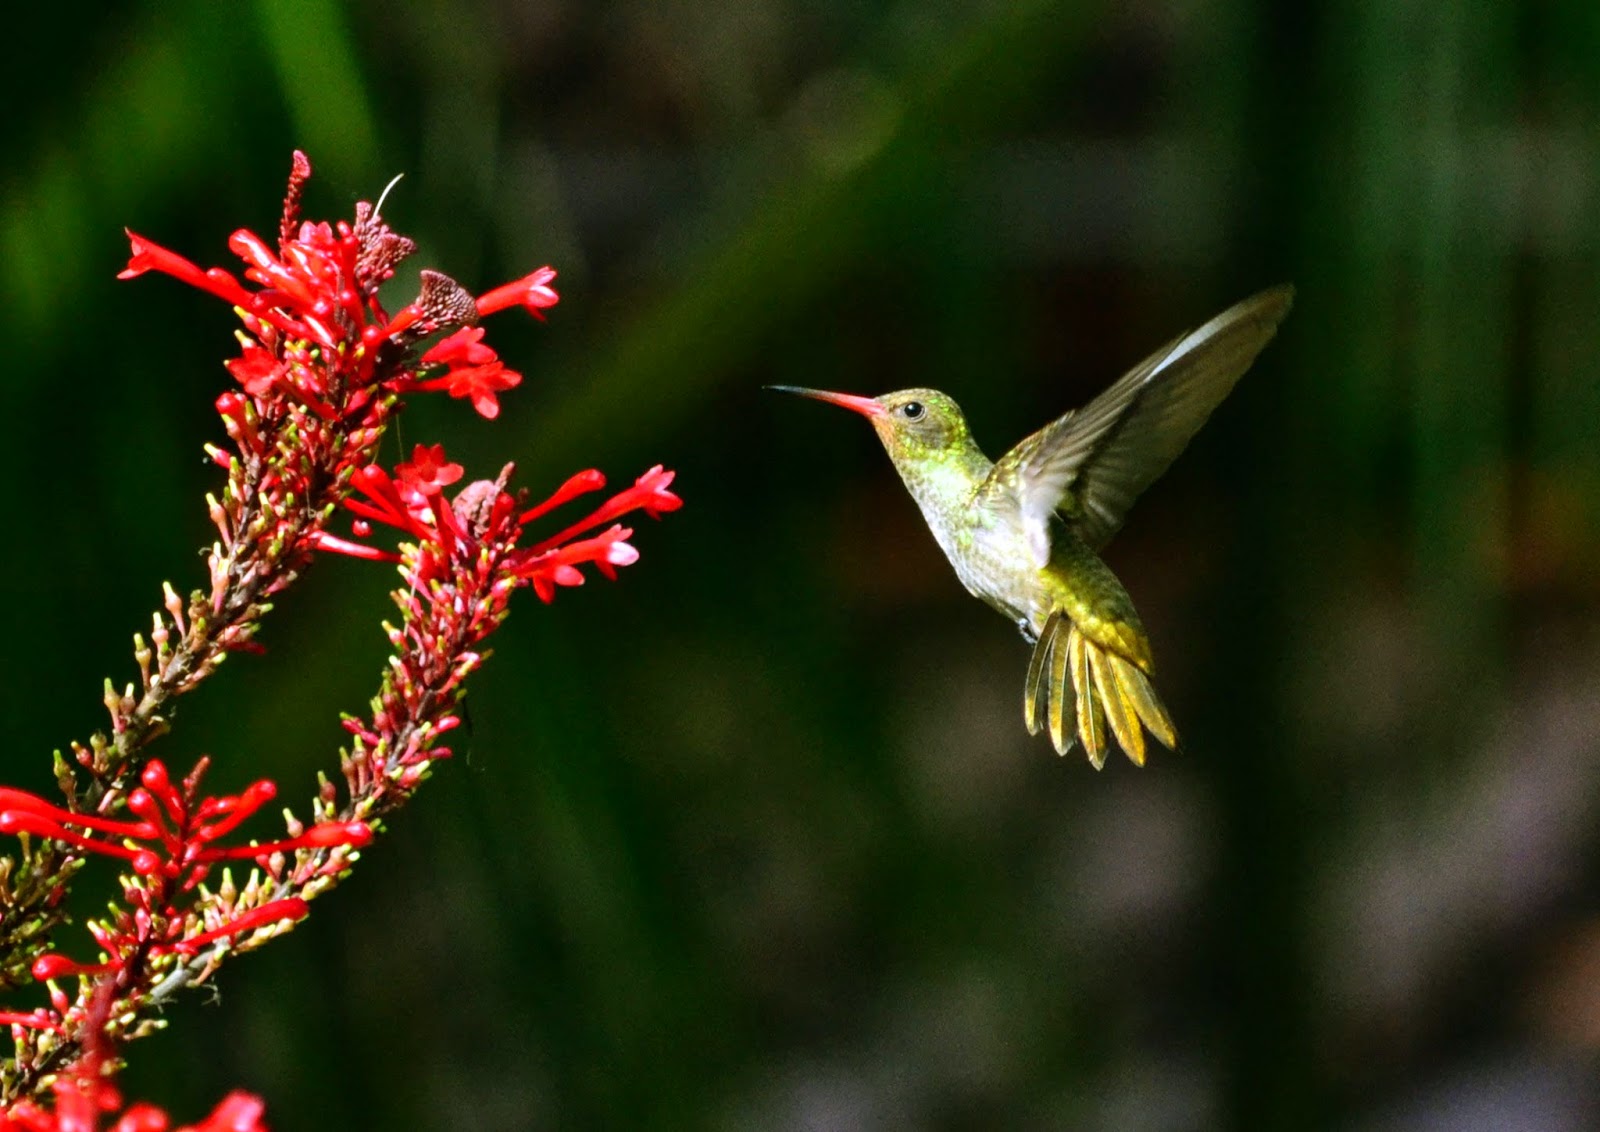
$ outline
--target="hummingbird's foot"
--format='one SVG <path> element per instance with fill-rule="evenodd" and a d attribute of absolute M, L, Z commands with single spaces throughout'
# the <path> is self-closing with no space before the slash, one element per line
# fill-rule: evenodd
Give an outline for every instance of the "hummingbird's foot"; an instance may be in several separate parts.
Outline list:
<path fill-rule="evenodd" d="M 1030 621 L 1025 616 L 1017 620 L 1016 625 L 1026 642 L 1031 646 L 1036 645 L 1039 636 L 1033 631 Z"/>

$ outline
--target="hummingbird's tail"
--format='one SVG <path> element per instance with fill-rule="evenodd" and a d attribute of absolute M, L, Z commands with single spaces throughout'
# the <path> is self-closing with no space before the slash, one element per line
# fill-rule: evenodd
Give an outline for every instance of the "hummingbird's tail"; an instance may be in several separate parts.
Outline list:
<path fill-rule="evenodd" d="M 1133 662 L 1085 637 L 1069 617 L 1059 610 L 1052 613 L 1038 639 L 1029 666 L 1025 691 L 1025 719 L 1029 732 L 1036 735 L 1047 720 L 1051 740 L 1058 753 L 1065 754 L 1075 739 L 1081 742 L 1091 763 L 1098 769 L 1105 765 L 1107 723 L 1117 742 L 1136 765 L 1145 764 L 1145 729 L 1169 749 L 1176 749 L 1176 730 L 1144 671 Z"/>

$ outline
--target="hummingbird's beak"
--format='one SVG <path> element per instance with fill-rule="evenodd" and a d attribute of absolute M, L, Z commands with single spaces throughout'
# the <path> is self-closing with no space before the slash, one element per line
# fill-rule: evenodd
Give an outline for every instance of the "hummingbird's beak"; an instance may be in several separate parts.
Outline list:
<path fill-rule="evenodd" d="M 871 418 L 881 416 L 887 412 L 886 408 L 875 399 L 853 395 L 792 386 L 770 385 L 765 388 L 775 391 L 789 393 L 837 405 Z"/>

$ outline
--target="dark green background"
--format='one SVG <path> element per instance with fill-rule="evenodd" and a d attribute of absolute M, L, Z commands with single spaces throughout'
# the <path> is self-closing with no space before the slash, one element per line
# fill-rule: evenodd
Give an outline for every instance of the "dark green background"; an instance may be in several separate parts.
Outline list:
<path fill-rule="evenodd" d="M 52 750 L 100 725 L 99 681 L 132 677 L 128 634 L 147 625 L 162 580 L 198 585 L 213 414 L 234 321 L 223 305 L 159 277 L 119 284 L 124 224 L 210 265 L 236 226 L 272 232 L 292 147 L 312 155 L 311 215 L 343 216 L 403 170 L 385 211 L 433 265 L 478 289 L 553 262 L 564 299 L 546 327 L 502 316 L 490 339 L 528 379 L 492 425 L 437 397 L 405 416 L 401 440 L 441 440 L 478 475 L 512 458 L 535 487 L 592 464 L 624 481 L 658 460 L 678 469 L 685 510 L 639 531 L 640 565 L 543 606 L 525 594 L 474 689 L 463 749 L 305 926 L 169 1011 L 170 1031 L 131 1049 L 127 1088 L 192 1119 L 235 1085 L 264 1094 L 274 1128 L 1093 1129 L 1583 1129 L 1600 1123 L 1600 366 L 1600 9 L 1590 0 L 1414 4 L 1368 0 L 893 5 L 744 0 L 360 4 L 188 2 L 32 8 L 8 17 L 0 297 L 4 342 L 6 779 L 42 788 Z M 1090 395 L 1174 333 L 1281 279 L 1301 289 L 1285 331 L 1173 471 L 1149 492 L 1108 554 L 1144 613 L 1185 750 L 1097 773 L 1021 729 L 1025 648 L 1012 628 L 962 593 L 860 420 L 759 391 L 769 381 L 873 393 L 924 383 L 953 393 L 992 453 Z M 377 683 L 388 570 L 331 559 L 289 594 L 265 629 L 266 657 L 239 657 L 187 704 L 160 755 L 179 767 L 210 751 L 219 788 L 268 774 L 296 799 L 336 760 L 339 709 L 359 709 Z"/>

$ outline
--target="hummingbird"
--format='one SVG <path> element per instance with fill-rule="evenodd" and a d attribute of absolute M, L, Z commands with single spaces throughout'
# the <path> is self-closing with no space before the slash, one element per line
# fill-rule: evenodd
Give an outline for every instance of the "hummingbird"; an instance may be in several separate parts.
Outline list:
<path fill-rule="evenodd" d="M 1096 770 L 1105 765 L 1108 732 L 1135 765 L 1145 764 L 1146 730 L 1167 749 L 1176 749 L 1177 732 L 1151 681 L 1154 669 L 1149 639 L 1127 591 L 1098 556 L 1138 495 L 1171 464 L 1268 343 L 1293 302 L 1293 287 L 1281 284 L 1248 298 L 1155 351 L 1083 408 L 1066 412 L 992 463 L 980 450 L 956 401 L 938 389 L 914 388 L 868 397 L 790 386 L 769 387 L 840 406 L 868 418 L 941 549 L 968 591 L 1014 621 L 1033 649 L 1024 686 L 1024 721 L 1031 735 L 1046 727 L 1059 755 L 1079 742 Z"/>

